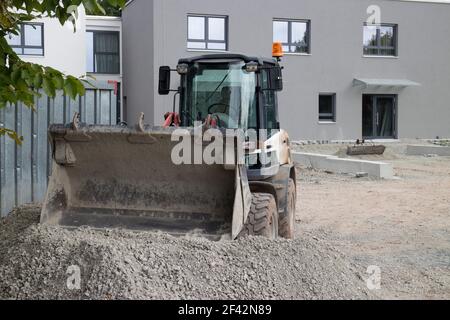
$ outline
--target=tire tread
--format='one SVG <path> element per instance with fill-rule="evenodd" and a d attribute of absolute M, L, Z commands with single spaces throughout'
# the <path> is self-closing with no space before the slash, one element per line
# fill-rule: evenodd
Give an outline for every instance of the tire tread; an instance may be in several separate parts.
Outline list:
<path fill-rule="evenodd" d="M 271 219 L 277 218 L 277 208 L 274 196 L 270 194 L 262 193 L 252 193 L 252 203 L 248 217 L 247 222 L 244 227 L 239 236 L 239 237 L 252 236 L 263 236 L 267 237 L 270 233 Z"/>

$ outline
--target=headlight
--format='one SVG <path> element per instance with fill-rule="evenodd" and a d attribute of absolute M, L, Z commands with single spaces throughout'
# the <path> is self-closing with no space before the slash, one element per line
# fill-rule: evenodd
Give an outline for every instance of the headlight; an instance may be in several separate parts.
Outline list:
<path fill-rule="evenodd" d="M 178 65 L 177 65 L 176 69 L 178 73 L 178 74 L 183 75 L 183 74 L 187 74 L 188 72 L 189 67 L 188 64 L 180 64 Z"/>
<path fill-rule="evenodd" d="M 250 62 L 246 64 L 245 67 L 246 72 L 251 73 L 257 72 L 258 70 L 258 63 L 254 62 Z"/>

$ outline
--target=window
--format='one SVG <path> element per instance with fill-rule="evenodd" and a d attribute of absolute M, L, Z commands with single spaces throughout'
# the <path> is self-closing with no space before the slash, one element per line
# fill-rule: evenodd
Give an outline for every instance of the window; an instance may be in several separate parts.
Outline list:
<path fill-rule="evenodd" d="M 385 24 L 381 25 L 370 25 L 364 24 L 364 38 L 363 42 L 364 48 L 364 55 L 381 56 L 397 56 L 397 25 L 389 25 Z"/>
<path fill-rule="evenodd" d="M 276 107 L 277 103 L 277 98 L 276 94 L 274 90 L 270 90 L 270 73 L 267 69 L 263 69 L 261 73 L 263 99 L 264 120 L 265 124 L 264 128 L 268 129 L 268 137 L 270 137 L 279 130 L 279 124 L 277 111 Z"/>
<path fill-rule="evenodd" d="M 286 53 L 297 53 L 310 54 L 310 21 L 304 20 L 277 20 L 279 19 L 273 21 L 273 38 L 274 42 L 281 42 L 283 45 L 283 51 Z"/>
<path fill-rule="evenodd" d="M 228 50 L 227 38 L 228 36 L 228 18 L 223 16 L 211 16 L 189 15 L 188 18 L 188 34 L 187 47 L 188 49 L 207 50 L 217 50 L 224 51 Z"/>
<path fill-rule="evenodd" d="M 20 27 L 19 34 L 17 35 L 11 34 L 6 36 L 7 42 L 13 49 L 17 54 L 22 55 L 37 55 L 44 56 L 43 28 L 43 24 L 28 23 L 26 24 L 21 24 Z"/>
<path fill-rule="evenodd" d="M 319 97 L 319 121 L 322 122 L 336 122 L 336 94 L 320 94 Z"/>
<path fill-rule="evenodd" d="M 87 52 L 87 72 L 93 73 L 112 74 L 120 74 L 120 33 L 115 31 L 87 31 L 86 36 L 87 44 L 86 42 Z"/>
<path fill-rule="evenodd" d="M 186 113 L 182 114 L 183 118 L 183 123 L 187 126 L 193 126 L 195 121 L 204 121 L 209 114 L 213 114 L 218 122 L 218 125 L 223 128 L 235 129 L 240 128 L 257 128 L 256 89 L 257 78 L 255 73 L 249 73 L 245 71 L 244 62 L 240 61 L 232 61 L 217 64 L 203 63 L 196 63 L 191 66 L 187 75 L 184 101 Z"/>

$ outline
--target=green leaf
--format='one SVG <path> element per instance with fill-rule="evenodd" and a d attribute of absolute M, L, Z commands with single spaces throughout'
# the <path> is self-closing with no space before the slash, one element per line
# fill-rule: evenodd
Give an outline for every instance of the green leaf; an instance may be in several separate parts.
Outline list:
<path fill-rule="evenodd" d="M 23 137 L 22 136 L 18 136 L 18 134 L 13 130 L 5 128 L 0 128 L 0 136 L 2 136 L 6 135 L 10 138 L 14 140 L 18 145 L 22 145 L 23 139 Z"/>
<path fill-rule="evenodd" d="M 69 15 L 73 15 L 75 19 L 78 19 L 79 14 L 78 13 L 78 6 L 76 5 L 71 5 L 66 9 L 68 10 L 66 10 Z"/>
<path fill-rule="evenodd" d="M 52 79 L 48 77 L 44 77 L 43 80 L 43 84 L 42 86 L 46 94 L 50 97 L 55 97 L 56 93 L 56 92 Z"/>
<path fill-rule="evenodd" d="M 34 1 L 34 7 L 35 11 L 40 12 L 41 12 L 45 11 L 45 7 L 43 3 L 42 1 L 42 3 L 39 1 Z"/>
<path fill-rule="evenodd" d="M 66 15 L 65 15 L 60 7 L 57 7 L 55 11 L 55 13 L 61 25 L 64 25 L 67 19 Z"/>
<path fill-rule="evenodd" d="M 93 83 L 86 79 L 80 79 L 81 82 L 85 84 L 83 85 L 86 89 L 86 86 L 88 86 L 92 88 L 97 88 L 97 86 Z"/>
<path fill-rule="evenodd" d="M 72 99 L 76 99 L 77 95 L 81 96 L 85 95 L 85 87 L 82 81 L 72 76 L 68 76 L 65 83 L 65 91 Z"/>
<path fill-rule="evenodd" d="M 23 103 L 26 106 L 34 111 L 35 111 L 34 96 L 35 95 L 31 92 L 21 92 L 20 95 L 20 99 Z"/>
<path fill-rule="evenodd" d="M 31 87 L 33 83 L 33 79 L 30 75 L 29 71 L 25 68 L 21 70 L 21 77 L 26 83 L 28 87 Z"/>
<path fill-rule="evenodd" d="M 26 10 L 28 14 L 31 14 L 34 8 L 34 1 L 29 1 L 25 2 L 25 4 Z"/>
<path fill-rule="evenodd" d="M 94 0 L 83 0 L 84 7 L 86 8 L 86 11 L 94 13 L 95 11 L 96 13 L 96 1 Z"/>
<path fill-rule="evenodd" d="M 40 65 L 36 64 L 31 64 L 31 68 L 34 73 L 42 73 L 42 67 Z"/>
<path fill-rule="evenodd" d="M 34 84 L 35 89 L 40 89 L 42 85 L 43 79 L 42 74 L 40 73 L 36 73 L 33 81 L 33 86 Z"/>
<path fill-rule="evenodd" d="M 48 0 L 43 2 L 43 7 L 45 7 L 45 11 L 46 11 L 48 15 L 52 15 L 51 14 L 54 8 L 54 5 L 53 1 L 50 1 Z"/>
<path fill-rule="evenodd" d="M 68 77 L 65 82 L 64 90 L 67 95 L 74 100 L 76 99 L 77 93 L 77 86 L 75 82 L 72 79 Z"/>
<path fill-rule="evenodd" d="M 22 145 L 23 140 L 23 136 L 17 136 L 19 135 L 15 132 L 11 132 L 7 134 L 9 135 L 8 136 L 12 139 L 20 146 Z"/>
<path fill-rule="evenodd" d="M 11 74 L 11 79 L 13 83 L 17 83 L 21 76 L 21 70 L 19 68 L 15 68 Z"/>
<path fill-rule="evenodd" d="M 80 96 L 84 96 L 86 91 L 85 87 L 81 81 L 79 80 L 77 80 L 76 83 L 77 87 L 77 91 Z"/>
<path fill-rule="evenodd" d="M 45 66 L 47 67 L 44 67 L 46 73 L 47 73 L 51 75 L 55 74 L 56 73 L 60 73 L 60 72 L 51 67 Z"/>
<path fill-rule="evenodd" d="M 29 91 L 29 87 L 24 79 L 20 78 L 20 80 L 19 78 L 16 84 L 16 89 L 21 90 L 19 91 L 25 92 Z"/>
<path fill-rule="evenodd" d="M 106 13 L 105 9 L 99 4 L 97 0 L 83 0 L 83 3 L 87 11 L 96 14 L 105 15 Z"/>
<path fill-rule="evenodd" d="M 63 89 L 64 85 L 64 79 L 61 74 L 55 74 L 53 77 L 53 81 L 56 89 L 59 90 Z"/>

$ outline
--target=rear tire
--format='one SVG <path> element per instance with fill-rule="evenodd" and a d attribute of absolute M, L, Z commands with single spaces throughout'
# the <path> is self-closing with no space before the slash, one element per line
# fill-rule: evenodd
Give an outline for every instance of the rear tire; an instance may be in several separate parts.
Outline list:
<path fill-rule="evenodd" d="M 271 239 L 276 239 L 278 236 L 278 215 L 276 202 L 274 197 L 272 194 L 260 193 L 252 193 L 252 202 L 250 211 L 248 217 L 247 222 L 238 237 L 239 238 L 250 236 L 259 236 Z"/>
<path fill-rule="evenodd" d="M 295 220 L 296 198 L 296 187 L 295 183 L 293 179 L 289 179 L 288 192 L 288 197 L 286 207 L 286 212 L 280 216 L 279 225 L 279 236 L 288 239 L 294 239 L 295 235 Z"/>

